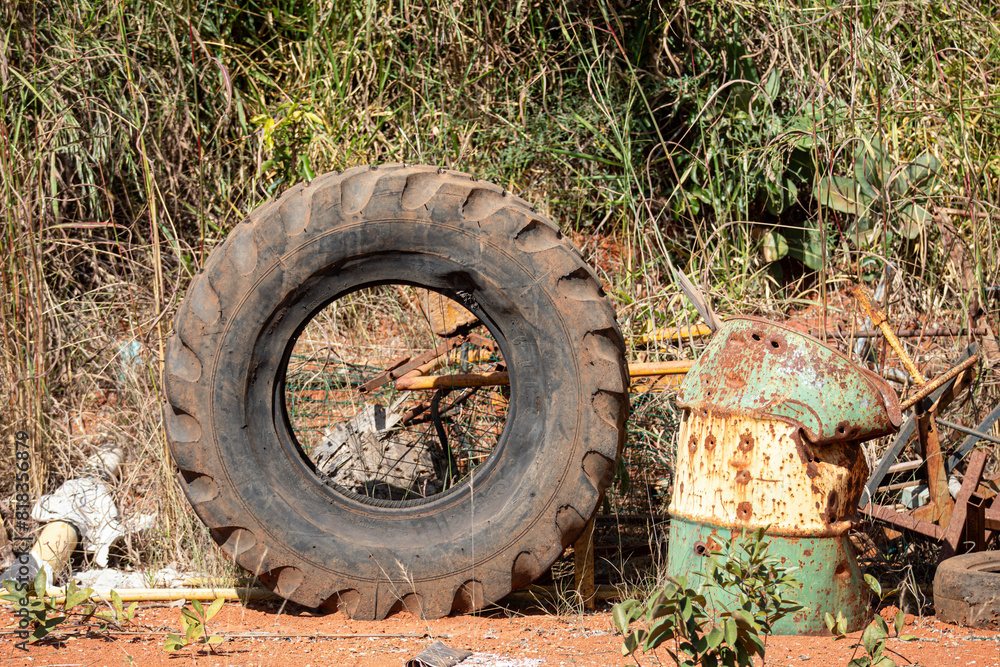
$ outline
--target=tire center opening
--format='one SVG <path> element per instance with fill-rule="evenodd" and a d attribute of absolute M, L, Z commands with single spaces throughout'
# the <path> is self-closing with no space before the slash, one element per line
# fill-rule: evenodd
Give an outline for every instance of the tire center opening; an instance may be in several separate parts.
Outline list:
<path fill-rule="evenodd" d="M 332 489 L 352 499 L 381 507 L 408 507 L 440 498 L 466 485 L 478 471 L 495 458 L 507 419 L 510 395 L 502 349 L 488 327 L 463 305 L 444 294 L 408 285 L 390 284 L 362 288 L 342 296 L 315 313 L 298 335 L 284 370 L 282 391 L 288 423 L 303 457 L 308 460 L 319 478 Z"/>

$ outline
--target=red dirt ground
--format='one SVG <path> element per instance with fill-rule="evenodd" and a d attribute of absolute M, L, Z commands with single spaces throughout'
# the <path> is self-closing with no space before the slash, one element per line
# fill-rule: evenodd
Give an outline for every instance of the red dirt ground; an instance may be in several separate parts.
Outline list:
<path fill-rule="evenodd" d="M 32 646 L 26 653 L 17 649 L 11 631 L 14 621 L 9 609 L 0 610 L 0 626 L 7 628 L 0 642 L 0 665 L 105 667 L 114 665 L 221 666 L 346 666 L 399 667 L 435 640 L 473 651 L 475 655 L 461 664 L 482 667 L 600 666 L 672 664 L 665 651 L 632 659 L 620 655 L 621 637 L 613 633 L 610 608 L 578 616 L 554 616 L 531 611 L 500 610 L 477 616 L 459 616 L 425 622 L 403 611 L 382 622 L 351 621 L 343 613 L 316 614 L 298 607 L 281 609 L 277 602 L 264 602 L 245 607 L 229 602 L 208 627 L 211 633 L 227 637 L 214 654 L 190 649 L 167 655 L 162 649 L 166 632 L 179 630 L 180 608 L 141 607 L 134 622 L 136 633 L 86 637 L 67 636 L 63 643 Z M 903 631 L 919 638 L 914 641 L 888 640 L 898 665 L 917 664 L 927 667 L 986 667 L 1000 664 L 1000 633 L 946 625 L 931 618 L 918 618 Z M 767 665 L 792 666 L 844 667 L 855 654 L 859 633 L 847 641 L 836 641 L 829 637 L 773 637 L 768 640 Z"/>

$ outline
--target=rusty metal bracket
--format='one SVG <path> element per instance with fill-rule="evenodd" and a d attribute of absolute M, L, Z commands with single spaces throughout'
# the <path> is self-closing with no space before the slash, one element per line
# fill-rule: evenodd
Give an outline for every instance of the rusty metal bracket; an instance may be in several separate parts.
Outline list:
<path fill-rule="evenodd" d="M 438 358 L 464 343 L 469 339 L 465 336 L 459 336 L 448 341 L 434 349 L 414 357 L 408 357 L 392 362 L 388 369 L 364 383 L 357 389 L 362 393 L 367 393 L 381 386 L 399 378 L 411 371 L 428 362 Z"/>
<path fill-rule="evenodd" d="M 925 461 L 927 483 L 931 501 L 936 509 L 935 521 L 940 525 L 945 526 L 949 525 L 955 507 L 955 503 L 950 494 L 937 425 L 930 413 L 918 417 L 917 422 L 918 436 L 923 450 L 921 454 Z"/>
<path fill-rule="evenodd" d="M 970 434 L 963 443 L 948 460 L 947 465 L 949 471 L 955 468 L 958 464 L 979 441 L 981 439 L 981 432 L 985 431 L 1000 419 L 1000 406 L 998 406 L 978 425 L 976 430 L 980 433 Z"/>
<path fill-rule="evenodd" d="M 895 511 L 891 508 L 873 503 L 869 503 L 868 513 L 873 517 L 905 530 L 913 531 L 936 540 L 940 540 L 944 537 L 945 529 L 938 525 L 913 516 L 908 513 Z"/>
<path fill-rule="evenodd" d="M 982 450 L 976 450 L 971 456 L 961 488 L 955 500 L 955 507 L 947 527 L 939 557 L 939 562 L 958 553 L 962 536 L 966 529 L 966 525 L 969 500 L 978 487 L 987 461 L 987 453 Z"/>
<path fill-rule="evenodd" d="M 500 352 L 499 345 L 493 340 L 476 333 L 469 333 L 467 336 L 468 341 L 474 345 L 487 349 L 495 354 Z"/>
<path fill-rule="evenodd" d="M 997 531 L 1000 530 L 1000 503 L 1000 494 L 996 494 L 989 506 L 984 513 L 984 523 L 986 530 L 984 544 L 989 543 Z"/>
<path fill-rule="evenodd" d="M 965 534 L 965 541 L 973 545 L 971 551 L 976 552 L 986 550 L 987 535 L 985 522 L 986 502 L 986 498 L 978 493 L 974 493 L 970 495 L 967 507 Z"/>
<path fill-rule="evenodd" d="M 896 527 L 921 534 L 941 542 L 939 562 L 962 552 L 961 545 L 970 545 L 969 551 L 982 551 L 991 534 L 987 529 L 1000 529 L 1000 510 L 985 507 L 986 500 L 977 493 L 988 458 L 986 451 L 977 450 L 972 455 L 960 490 L 954 504 L 954 510 L 945 526 L 926 521 L 916 514 L 940 514 L 940 508 L 936 508 L 933 500 L 913 513 L 897 512 L 891 508 L 871 503 L 866 513 Z M 993 505 L 998 505 L 995 498 Z"/>
<path fill-rule="evenodd" d="M 912 414 L 901 426 L 897 435 L 870 475 L 859 502 L 859 509 L 864 509 L 872 499 L 875 491 L 881 484 L 887 473 L 916 431 L 917 419 Z M 929 394 L 930 403 L 937 405 L 940 410 L 945 405 L 939 405 L 957 382 L 959 375 L 954 375 Z M 954 454 L 948 461 L 947 468 L 951 471 L 977 441 L 970 438 L 963 444 L 958 453 Z M 978 352 L 978 346 L 972 345 L 967 348 L 959 359 L 956 365 L 960 365 Z M 1000 408 L 996 409 L 991 417 L 995 414 L 994 421 L 1000 418 Z"/>

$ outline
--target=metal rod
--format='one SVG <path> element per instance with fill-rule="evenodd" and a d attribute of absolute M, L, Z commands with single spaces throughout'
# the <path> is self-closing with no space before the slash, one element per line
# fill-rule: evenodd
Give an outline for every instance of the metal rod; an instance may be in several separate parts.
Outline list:
<path fill-rule="evenodd" d="M 446 342 L 434 349 L 421 354 L 414 358 L 406 357 L 393 361 L 387 369 L 359 387 L 358 391 L 362 393 L 368 393 L 387 383 L 407 374 L 411 371 L 446 354 L 467 340 L 465 336 L 459 336 Z"/>
<path fill-rule="evenodd" d="M 995 437 L 990 435 L 943 419 L 937 418 L 936 420 L 938 424 L 945 426 L 969 435 L 975 436 L 980 439 L 989 441 L 995 443 L 1000 444 L 1000 438 Z"/>
<path fill-rule="evenodd" d="M 447 388 L 498 386 L 509 384 L 509 374 L 503 370 L 494 372 L 430 376 L 411 376 L 399 378 L 395 384 L 397 390 L 423 390 Z M 631 378 L 684 374 L 693 366 L 694 362 L 689 360 L 645 363 L 634 363 L 629 365 L 629 374 Z"/>
<path fill-rule="evenodd" d="M 889 508 L 871 503 L 868 511 L 871 516 L 882 520 L 901 528 L 917 532 L 936 540 L 942 539 L 945 533 L 945 529 L 935 524 L 917 518 L 907 513 L 899 513 Z"/>
<path fill-rule="evenodd" d="M 953 327 L 936 327 L 921 329 L 896 329 L 892 331 L 897 338 L 936 337 L 954 337 L 967 335 L 980 336 L 988 335 L 988 329 L 984 327 L 978 327 L 970 329 Z M 827 330 L 827 335 L 832 337 L 873 338 L 884 336 L 882 330 L 861 330 L 852 332 L 848 330 Z M 810 335 L 816 336 L 823 333 L 820 329 L 810 329 Z"/>
<path fill-rule="evenodd" d="M 864 312 L 870 317 L 873 325 L 879 328 L 901 361 L 904 367 L 917 385 L 923 385 L 925 380 L 911 359 L 892 329 L 888 324 L 886 316 L 878 305 L 874 303 L 869 292 L 861 284 L 856 284 L 849 291 L 855 298 Z"/>
<path fill-rule="evenodd" d="M 700 323 L 692 326 L 676 327 L 668 327 L 656 329 L 639 337 L 638 344 L 645 344 L 675 341 L 685 338 L 697 338 L 710 335 L 714 332 L 708 325 Z"/>
<path fill-rule="evenodd" d="M 888 470 L 888 474 L 893 474 L 915 470 L 924 465 L 924 461 L 920 459 L 921 460 L 907 461 L 891 465 Z"/>
<path fill-rule="evenodd" d="M 695 361 L 685 360 L 679 361 L 656 362 L 646 363 L 633 363 L 628 365 L 629 376 L 633 378 L 687 373 L 693 365 Z"/>
<path fill-rule="evenodd" d="M 486 373 L 458 374 L 449 375 L 404 377 L 397 380 L 395 384 L 396 389 L 401 391 L 410 390 L 424 390 L 448 388 L 500 386 L 509 384 L 509 374 L 505 370 Z"/>
<path fill-rule="evenodd" d="M 219 588 L 140 589 L 115 589 L 123 602 L 164 602 L 180 600 L 189 600 L 210 601 L 220 598 L 228 600 L 251 599 L 263 599 L 277 597 L 272 591 L 261 588 Z M 66 589 L 59 587 L 48 587 L 45 595 L 53 598 L 53 603 L 57 604 L 65 600 Z M 94 591 L 87 599 L 94 602 L 101 602 L 111 599 L 110 590 L 101 588 Z"/>
<path fill-rule="evenodd" d="M 947 462 L 948 468 L 950 470 L 954 469 L 979 441 L 979 437 L 975 435 L 970 435 L 952 455 Z M 1000 418 L 1000 405 L 991 411 L 984 420 L 977 425 L 977 431 L 983 432 L 997 422 Z"/>
<path fill-rule="evenodd" d="M 923 383 L 918 391 L 911 395 L 900 404 L 901 411 L 905 411 L 932 393 L 939 387 L 969 368 L 979 361 L 979 357 L 974 355 L 955 366 L 945 373 L 928 382 Z"/>

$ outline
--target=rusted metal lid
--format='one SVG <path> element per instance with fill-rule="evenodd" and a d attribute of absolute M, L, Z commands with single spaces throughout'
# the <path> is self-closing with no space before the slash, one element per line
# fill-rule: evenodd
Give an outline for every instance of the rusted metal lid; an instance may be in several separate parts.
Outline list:
<path fill-rule="evenodd" d="M 866 440 L 894 432 L 902 421 L 897 395 L 882 378 L 852 362 L 840 352 L 805 334 L 776 323 L 758 318 L 741 317 L 727 320 L 715 335 L 708 347 L 688 373 L 680 388 L 677 403 L 681 408 L 753 416 L 763 419 L 776 419 L 798 426 L 813 445 L 849 440 Z"/>

